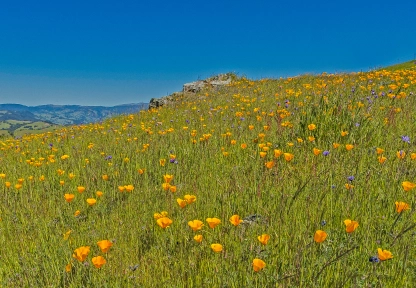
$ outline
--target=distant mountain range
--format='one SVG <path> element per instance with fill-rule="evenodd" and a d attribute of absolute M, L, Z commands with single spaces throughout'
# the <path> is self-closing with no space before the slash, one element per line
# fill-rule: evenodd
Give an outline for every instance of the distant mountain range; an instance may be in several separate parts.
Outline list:
<path fill-rule="evenodd" d="M 28 106 L 17 104 L 0 104 L 0 121 L 7 120 L 32 121 L 41 121 L 61 125 L 82 124 L 102 121 L 104 119 L 115 115 L 136 113 L 141 110 L 148 108 L 149 103 L 137 103 L 133 104 L 126 104 L 109 107 L 101 106 L 60 105 L 50 105 Z"/>
<path fill-rule="evenodd" d="M 149 105 L 148 103 L 138 103 L 136 104 L 125 104 L 111 107 L 97 106 L 63 105 L 52 105 L 28 106 L 17 104 L 0 104 L 0 137 L 19 137 L 26 134 L 47 132 L 58 128 L 63 125 L 74 125 L 98 122 L 112 116 L 123 114 L 130 114 L 139 112 L 140 110 L 147 109 Z"/>

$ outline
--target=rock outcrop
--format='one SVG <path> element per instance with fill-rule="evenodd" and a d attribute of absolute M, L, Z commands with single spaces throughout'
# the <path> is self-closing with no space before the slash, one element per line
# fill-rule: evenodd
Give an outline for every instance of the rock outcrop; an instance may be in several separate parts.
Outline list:
<path fill-rule="evenodd" d="M 152 98 L 149 103 L 149 109 L 153 109 L 168 105 L 170 103 L 174 102 L 176 97 L 184 95 L 182 94 L 188 93 L 194 94 L 199 92 L 204 89 L 214 89 L 216 90 L 222 87 L 229 85 L 236 76 L 232 73 L 225 74 L 221 74 L 204 80 L 200 80 L 193 82 L 184 84 L 183 87 L 182 92 L 175 92 L 171 95 L 159 98 Z"/>

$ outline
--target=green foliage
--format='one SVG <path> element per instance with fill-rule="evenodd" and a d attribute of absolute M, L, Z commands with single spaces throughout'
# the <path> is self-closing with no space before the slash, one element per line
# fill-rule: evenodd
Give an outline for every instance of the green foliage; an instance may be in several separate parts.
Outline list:
<path fill-rule="evenodd" d="M 306 75 L 285 79 L 265 79 L 257 81 L 237 77 L 230 86 L 179 97 L 168 107 L 112 118 L 102 123 L 65 127 L 57 131 L 23 136 L 17 140 L 0 140 L 0 218 L 0 260 L 0 286 L 9 287 L 281 287 L 406 287 L 415 283 L 415 191 L 404 191 L 403 182 L 416 182 L 416 111 L 416 70 L 412 69 L 331 75 Z M 369 257 L 378 256 L 377 248 L 390 251 L 393 259 L 370 263 Z M 90 245 L 90 252 L 82 262 L 72 257 L 76 248 Z M 156 219 L 163 210 L 172 221 L 168 228 L 160 228 Z M 347 234 L 344 222 L 347 218 L 360 223 L 355 231 Z M 102 252 L 96 242 L 107 239 L 114 243 L 108 252 Z M 324 230 L 328 237 L 321 243 L 313 241 L 316 230 Z M 93 266 L 92 257 L 103 256 L 107 261 L 100 269 Z M 266 263 L 265 268 L 255 273 L 252 264 L 257 257 Z M 202 220 L 202 230 L 193 231 L 187 223 L 193 220 Z M 411 208 L 398 213 L 394 202 L 406 202 Z M 212 230 L 205 219 L 215 217 L 222 222 Z M 191 199 L 187 195 L 196 195 L 196 202 L 188 200 L 184 208 L 179 207 L 177 199 Z M 235 227 L 228 219 L 238 214 L 244 221 Z M 267 245 L 261 244 L 257 237 L 263 234 L 271 235 Z M 222 252 L 214 252 L 210 246 L 215 243 L 222 244 Z M 65 199 L 65 194 L 76 195 L 69 204 Z M 201 244 L 193 239 L 198 234 L 203 236 Z M 98 201 L 90 207 L 86 201 L 93 198 Z"/>

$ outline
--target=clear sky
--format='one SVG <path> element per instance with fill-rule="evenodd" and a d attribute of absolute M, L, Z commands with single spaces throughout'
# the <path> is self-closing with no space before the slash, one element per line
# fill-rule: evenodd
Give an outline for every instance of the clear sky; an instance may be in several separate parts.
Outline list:
<path fill-rule="evenodd" d="M 161 97 L 182 89 L 182 84 L 221 73 L 234 72 L 252 79 L 290 76 L 307 73 L 360 71 L 414 59 L 416 51 L 416 0 L 392 0 L 306 1 L 217 0 L 205 1 L 160 1 L 156 0 L 108 1 L 69 0 L 65 1 L 28 1 L 0 1 L 0 103 L 16 103 L 28 105 L 53 104 L 70 104 L 110 106 L 127 103 L 147 102 L 153 97 Z"/>

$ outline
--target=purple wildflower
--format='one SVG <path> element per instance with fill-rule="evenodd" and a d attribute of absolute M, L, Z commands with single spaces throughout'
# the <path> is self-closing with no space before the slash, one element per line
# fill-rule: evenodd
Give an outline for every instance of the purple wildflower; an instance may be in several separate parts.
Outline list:
<path fill-rule="evenodd" d="M 402 141 L 406 142 L 410 144 L 410 137 L 408 136 L 401 136 Z"/>

